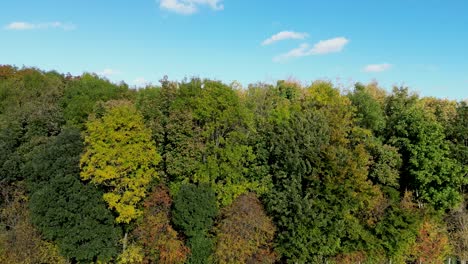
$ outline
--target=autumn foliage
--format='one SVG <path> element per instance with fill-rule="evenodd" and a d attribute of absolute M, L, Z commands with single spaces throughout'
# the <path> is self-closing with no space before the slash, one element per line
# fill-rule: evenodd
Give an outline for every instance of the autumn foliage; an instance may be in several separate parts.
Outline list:
<path fill-rule="evenodd" d="M 253 193 L 249 193 L 240 196 L 228 207 L 222 212 L 222 219 L 217 227 L 217 231 L 215 257 L 219 263 L 274 263 L 277 258 L 277 254 L 273 250 L 273 242 L 275 231 L 275 227 L 271 219 L 266 214 L 261 203 Z"/>
<path fill-rule="evenodd" d="M 141 245 L 144 250 L 144 256 L 143 263 L 154 263 L 154 262 L 167 264 L 184 263 L 190 251 L 184 244 L 183 240 L 180 239 L 177 232 L 173 229 L 170 223 L 170 212 L 172 201 L 167 187 L 160 185 L 155 187 L 145 200 L 144 205 L 145 211 L 142 220 L 133 233 L 137 240 L 137 243 Z"/>
<path fill-rule="evenodd" d="M 165 77 L 156 85 L 135 89 L 124 83 L 117 84 L 91 73 L 74 76 L 32 68 L 3 65 L 0 69 L 0 263 L 112 263 L 125 264 L 156 263 L 178 264 L 233 263 L 377 263 L 442 263 L 450 257 L 453 262 L 468 260 L 468 142 L 468 102 L 418 96 L 406 87 L 383 89 L 376 83 L 364 84 L 356 83 L 354 89 L 344 90 L 329 81 L 319 80 L 306 85 L 294 80 L 252 84 L 244 88 L 237 82 L 227 84 L 220 81 L 196 78 L 172 81 Z"/>

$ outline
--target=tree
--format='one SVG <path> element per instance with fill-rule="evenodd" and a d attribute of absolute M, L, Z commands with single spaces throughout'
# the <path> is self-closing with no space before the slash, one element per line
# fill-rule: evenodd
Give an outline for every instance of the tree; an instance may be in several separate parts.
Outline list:
<path fill-rule="evenodd" d="M 161 81 L 161 88 L 149 88 L 139 92 L 137 99 L 138 108 L 142 110 L 146 121 L 153 131 L 153 138 L 159 143 L 159 147 L 162 157 L 162 161 L 159 167 L 160 174 L 168 179 L 168 184 L 173 194 L 176 195 L 181 185 L 188 183 L 202 183 L 209 184 L 216 192 L 219 205 L 224 206 L 229 204 L 239 195 L 248 191 L 264 192 L 269 187 L 268 180 L 258 173 L 256 157 L 249 145 L 249 136 L 252 131 L 252 115 L 241 101 L 236 91 L 222 83 L 208 80 L 193 79 L 179 83 L 170 82 L 166 78 Z"/>
<path fill-rule="evenodd" d="M 346 228 L 343 219 L 345 214 L 349 213 L 349 207 L 345 204 L 351 202 L 333 194 L 341 195 L 337 189 L 344 183 L 337 184 L 338 179 L 331 179 L 334 175 L 324 167 L 322 154 L 330 140 L 329 127 L 323 113 L 309 111 L 305 113 L 294 113 L 289 122 L 275 128 L 270 135 L 271 152 L 270 156 L 274 187 L 267 197 L 267 209 L 273 217 L 278 228 L 278 233 L 276 241 L 278 252 L 291 262 L 324 262 L 324 257 L 332 256 L 340 250 L 340 239 L 345 233 Z"/>
<path fill-rule="evenodd" d="M 4 201 L 3 206 L 0 207 L 0 263 L 23 263 L 27 264 L 40 263 L 52 263 L 63 264 L 67 263 L 65 258 L 60 255 L 57 246 L 42 239 L 38 232 L 31 223 L 27 203 L 27 198 L 23 185 L 20 184 L 12 186 L 1 186 L 1 200 Z"/>
<path fill-rule="evenodd" d="M 241 104 L 237 95 L 231 88 L 219 82 L 209 81 L 205 81 L 203 89 L 196 101 L 196 106 L 194 110 L 194 119 L 201 129 L 201 139 L 205 148 L 199 168 L 194 176 L 194 182 L 205 183 L 210 184 L 216 193 L 220 206 L 226 206 L 232 203 L 235 198 L 240 195 L 249 191 L 261 192 L 265 190 L 262 180 L 253 178 L 249 170 L 255 162 L 256 157 L 248 143 L 247 135 L 251 128 L 252 124 L 252 118 L 251 114 L 246 107 Z"/>
<path fill-rule="evenodd" d="M 387 104 L 388 125 L 386 131 L 387 143 L 398 148 L 403 160 L 403 169 L 400 179 L 400 185 L 402 189 L 408 188 L 415 191 L 420 198 L 438 210 L 442 210 L 452 208 L 461 202 L 461 197 L 460 188 L 465 180 L 462 168 L 458 162 L 450 157 L 449 152 L 449 146 L 444 134 L 443 127 L 436 121 L 426 114 L 423 110 L 417 103 L 418 97 L 408 95 L 408 90 L 406 89 L 395 89 L 393 95 L 389 97 Z"/>
<path fill-rule="evenodd" d="M 451 252 L 449 241 L 447 234 L 439 224 L 433 221 L 429 220 L 425 220 L 420 227 L 416 241 L 411 250 L 412 254 L 412 257 L 420 263 L 443 263 Z"/>
<path fill-rule="evenodd" d="M 398 152 L 398 148 L 382 143 L 380 139 L 376 138 L 371 134 L 366 134 L 364 130 L 364 134 L 362 139 L 364 142 L 366 150 L 368 151 L 371 157 L 368 170 L 369 172 L 368 178 L 375 184 L 378 184 L 382 186 L 386 186 L 391 187 L 398 189 L 399 187 L 400 169 L 402 164 L 402 160 L 401 156 Z"/>
<path fill-rule="evenodd" d="M 0 182 L 11 182 L 23 179 L 21 169 L 26 159 L 25 156 L 37 145 L 42 144 L 46 137 L 57 135 L 60 131 L 60 127 L 64 122 L 62 113 L 58 102 L 63 94 L 64 78 L 55 72 L 44 72 L 31 68 L 27 68 L 19 69 L 11 67 L 3 71 L 4 75 L 0 77 L 0 149 L 2 149 L 0 156 Z"/>
<path fill-rule="evenodd" d="M 416 241 L 418 230 L 422 221 L 420 214 L 416 211 L 417 206 L 413 202 L 413 197 L 411 192 L 405 192 L 403 199 L 400 201 L 400 196 L 397 190 L 390 190 L 388 193 L 390 205 L 386 208 L 384 217 L 376 224 L 372 231 L 378 239 L 378 248 L 382 248 L 384 253 L 388 259 L 395 263 L 403 263 L 410 258 L 412 247 Z"/>
<path fill-rule="evenodd" d="M 218 211 L 216 204 L 216 197 L 214 191 L 207 185 L 199 185 L 187 184 L 182 186 L 174 200 L 174 204 L 172 213 L 173 217 L 172 219 L 174 224 L 179 230 L 183 232 L 188 239 L 188 245 L 191 249 L 191 253 L 188 263 L 206 263 L 211 262 L 211 258 L 213 247 L 213 242 L 209 236 L 209 232 L 214 223 L 214 217 L 217 215 Z"/>
<path fill-rule="evenodd" d="M 117 223 L 128 223 L 142 215 L 142 211 L 136 206 L 146 196 L 146 190 L 151 181 L 157 179 L 156 166 L 160 159 L 151 137 L 151 132 L 145 127 L 142 116 L 129 101 L 110 101 L 104 105 L 103 116 L 94 116 L 88 121 L 85 136 L 85 151 L 81 158 L 81 178 L 92 183 L 104 186 L 109 189 L 103 196 L 109 207 L 118 213 Z"/>
<path fill-rule="evenodd" d="M 105 102 L 106 101 L 127 98 L 129 93 L 127 85 L 116 85 L 95 75 L 86 73 L 81 76 L 70 79 L 65 87 L 63 97 L 60 101 L 67 124 L 72 125 L 81 129 L 85 128 L 85 124 L 89 114 L 91 114 L 95 107 L 97 102 L 101 101 Z"/>
<path fill-rule="evenodd" d="M 170 213 L 172 202 L 168 188 L 162 185 L 156 186 L 146 199 L 144 203 L 145 208 L 143 218 L 133 233 L 137 240 L 137 243 L 141 245 L 145 256 L 143 263 L 153 263 L 153 262 L 170 264 L 175 263 L 184 263 L 189 255 L 190 251 L 178 237 L 177 233 L 172 227 L 170 223 Z"/>
<path fill-rule="evenodd" d="M 30 160 L 26 165 L 24 171 L 28 172 L 27 180 L 31 194 L 29 203 L 32 221 L 44 237 L 55 242 L 63 255 L 74 261 L 82 262 L 109 261 L 117 254 L 119 237 L 122 231 L 114 224 L 114 218 L 102 199 L 102 192 L 98 190 L 96 186 L 83 184 L 80 180 L 79 171 L 79 161 L 83 146 L 79 131 L 72 129 L 66 129 L 59 135 L 50 139 L 48 143 L 36 148 L 31 156 Z"/>
<path fill-rule="evenodd" d="M 222 219 L 217 226 L 216 247 L 214 255 L 217 263 L 274 263 L 277 257 L 272 248 L 275 231 L 275 227 L 272 221 L 266 214 L 261 203 L 253 193 L 249 193 L 237 197 L 233 204 L 224 209 L 221 217 Z"/>
<path fill-rule="evenodd" d="M 138 92 L 136 104 L 138 108 L 142 113 L 148 126 L 152 131 L 153 138 L 157 144 L 158 149 L 161 154 L 162 159 L 158 167 L 158 171 L 161 177 L 166 178 L 172 193 L 176 194 L 181 185 L 191 181 L 200 164 L 204 147 L 200 139 L 200 128 L 195 124 L 193 112 L 194 104 L 193 102 L 201 89 L 199 80 L 194 79 L 189 82 L 179 84 L 164 78 L 161 82 L 161 87 L 149 87 Z"/>
<path fill-rule="evenodd" d="M 463 169 L 464 178 L 465 180 L 462 187 L 465 195 L 466 195 L 468 183 L 468 106 L 467 102 L 461 102 L 457 105 L 456 112 L 456 116 L 449 125 L 447 129 L 447 137 L 450 141 L 451 145 L 450 146 L 450 156 L 458 161 L 462 165 Z"/>
<path fill-rule="evenodd" d="M 359 83 L 357 83 L 353 92 L 348 95 L 353 105 L 357 109 L 356 113 L 357 123 L 361 127 L 369 129 L 378 133 L 384 129 L 385 125 L 385 115 L 381 105 L 367 90 L 365 86 Z"/>
<path fill-rule="evenodd" d="M 468 206 L 466 201 L 458 208 L 457 208 L 448 214 L 445 219 L 447 223 L 449 233 L 450 241 L 454 250 L 454 254 L 465 264 L 468 260 Z"/>

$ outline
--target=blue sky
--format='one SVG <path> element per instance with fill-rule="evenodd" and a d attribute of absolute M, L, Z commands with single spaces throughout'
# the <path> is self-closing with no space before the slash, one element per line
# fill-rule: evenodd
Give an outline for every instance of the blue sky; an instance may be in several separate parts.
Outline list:
<path fill-rule="evenodd" d="M 255 82 L 275 82 L 279 79 L 294 78 L 306 83 L 319 79 L 328 79 L 347 88 L 355 81 L 368 82 L 376 79 L 384 88 L 389 89 L 394 85 L 405 85 L 425 96 L 447 97 L 453 99 L 468 98 L 468 0 L 324 0 L 320 1 L 244 0 L 113 0 L 16 0 L 0 2 L 0 64 L 26 65 L 78 75 L 84 72 L 95 72 L 114 81 L 123 80 L 131 85 L 139 85 L 149 82 L 155 83 L 165 75 L 174 80 L 195 76 L 217 79 L 229 83 L 236 80 L 245 85 Z"/>

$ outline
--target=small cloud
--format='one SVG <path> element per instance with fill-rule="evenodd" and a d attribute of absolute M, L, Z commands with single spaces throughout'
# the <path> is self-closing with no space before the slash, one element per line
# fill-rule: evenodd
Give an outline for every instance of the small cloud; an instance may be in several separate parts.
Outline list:
<path fill-rule="evenodd" d="M 296 32 L 292 31 L 283 31 L 278 33 L 263 41 L 262 44 L 264 46 L 272 44 L 279 41 L 291 39 L 304 39 L 309 36 L 308 35 L 307 33 Z"/>
<path fill-rule="evenodd" d="M 134 85 L 138 87 L 148 86 L 146 85 L 150 84 L 150 82 L 144 78 L 142 77 L 138 77 L 140 78 L 136 78 L 133 82 Z"/>
<path fill-rule="evenodd" d="M 366 72 L 371 73 L 382 72 L 388 70 L 393 66 L 392 64 L 384 63 L 382 64 L 371 64 L 364 67 L 363 71 Z"/>
<path fill-rule="evenodd" d="M 12 22 L 4 27 L 5 29 L 10 30 L 25 30 L 46 29 L 55 29 L 70 30 L 74 30 L 76 27 L 72 24 L 60 22 L 52 22 L 40 23 L 18 22 Z"/>
<path fill-rule="evenodd" d="M 311 51 L 313 55 L 333 53 L 340 52 L 349 41 L 349 40 L 343 37 L 338 37 L 332 39 L 320 41 L 314 45 L 314 46 Z"/>
<path fill-rule="evenodd" d="M 6 28 L 4 29 L 13 30 L 27 30 L 34 29 L 36 26 L 33 24 L 25 22 L 13 22 L 4 27 Z"/>
<path fill-rule="evenodd" d="M 189 15 L 198 12 L 200 6 L 204 5 L 209 7 L 213 10 L 219 11 L 224 9 L 224 5 L 222 3 L 223 0 L 160 0 L 160 8 L 177 13 L 185 15 Z"/>
<path fill-rule="evenodd" d="M 105 76 L 103 77 L 108 77 L 120 74 L 121 73 L 120 71 L 108 68 L 107 68 L 103 70 L 99 72 L 98 71 L 98 75 Z"/>
<path fill-rule="evenodd" d="M 289 52 L 279 55 L 273 58 L 273 61 L 278 62 L 286 60 L 291 58 L 302 57 L 311 55 L 310 52 L 310 48 L 309 44 L 305 43 L 304 43 L 299 46 L 299 47 L 289 51 Z"/>
<path fill-rule="evenodd" d="M 323 55 L 325 54 L 341 52 L 342 50 L 349 41 L 347 38 L 342 37 L 338 37 L 333 39 L 323 40 L 318 42 L 312 47 L 306 43 L 301 44 L 299 47 L 289 51 L 289 52 L 279 55 L 273 58 L 273 61 L 278 62 L 293 58 L 309 56 L 316 55 Z"/>

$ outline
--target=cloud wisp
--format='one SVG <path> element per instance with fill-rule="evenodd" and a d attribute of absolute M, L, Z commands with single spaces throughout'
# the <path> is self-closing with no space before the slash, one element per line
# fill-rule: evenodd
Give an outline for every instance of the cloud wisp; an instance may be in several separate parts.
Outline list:
<path fill-rule="evenodd" d="M 388 63 L 384 63 L 380 64 L 372 64 L 366 65 L 363 69 L 364 72 L 370 73 L 374 73 L 383 72 L 388 70 L 392 68 L 393 65 Z"/>
<path fill-rule="evenodd" d="M 105 77 L 108 77 L 121 74 L 121 71 L 113 69 L 107 68 L 99 72 L 97 72 L 97 74 Z"/>
<path fill-rule="evenodd" d="M 18 22 L 12 22 L 4 27 L 5 29 L 10 30 L 29 30 L 50 29 L 60 29 L 65 30 L 67 31 L 76 29 L 76 26 L 72 24 L 60 22 L 53 22 L 37 23 L 33 23 L 21 21 L 16 21 Z"/>
<path fill-rule="evenodd" d="M 143 87 L 149 85 L 150 83 L 149 81 L 142 77 L 139 77 L 134 80 L 133 79 L 133 84 L 138 87 Z"/>
<path fill-rule="evenodd" d="M 334 38 L 320 41 L 312 46 L 306 43 L 301 44 L 298 48 L 293 49 L 286 53 L 277 56 L 273 58 L 273 61 L 278 62 L 289 60 L 287 59 L 302 57 L 316 55 L 322 55 L 332 53 L 337 53 L 342 51 L 345 46 L 349 43 L 349 38 L 341 37 Z"/>
<path fill-rule="evenodd" d="M 163 9 L 180 14 L 186 15 L 190 15 L 195 13 L 199 11 L 200 6 L 207 6 L 213 10 L 217 11 L 225 9 L 222 3 L 223 0 L 160 0 L 160 8 Z"/>
<path fill-rule="evenodd" d="M 304 39 L 309 36 L 308 35 L 307 33 L 298 32 L 290 31 L 282 31 L 274 35 L 269 38 L 264 40 L 262 43 L 263 46 L 269 45 L 279 41 L 287 40 L 292 39 Z"/>

